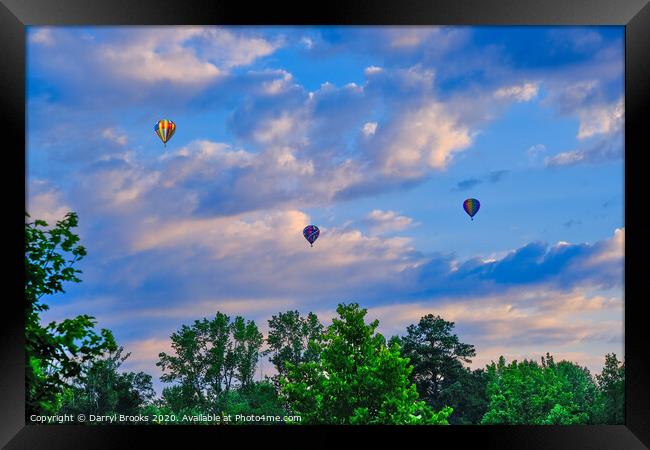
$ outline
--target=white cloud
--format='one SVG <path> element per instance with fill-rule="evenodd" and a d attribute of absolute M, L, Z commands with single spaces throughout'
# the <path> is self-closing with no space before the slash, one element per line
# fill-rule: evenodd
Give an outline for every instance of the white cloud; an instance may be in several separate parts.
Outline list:
<path fill-rule="evenodd" d="M 571 151 L 562 152 L 552 157 L 545 158 L 545 164 L 548 166 L 564 166 L 573 165 L 581 162 L 586 160 L 587 156 L 584 151 L 576 150 Z"/>
<path fill-rule="evenodd" d="M 537 96 L 539 89 L 539 84 L 536 83 L 527 82 L 521 85 L 517 85 L 501 88 L 494 92 L 495 97 L 501 99 L 510 99 L 519 102 L 526 102 L 531 100 Z"/>
<path fill-rule="evenodd" d="M 222 77 L 231 69 L 235 67 L 249 65 L 257 59 L 269 55 L 282 45 L 282 41 L 270 42 L 260 37 L 236 33 L 227 29 L 216 27 L 157 27 L 133 30 L 128 32 L 128 39 L 102 44 L 95 49 L 99 56 L 96 60 L 107 70 L 119 76 L 146 83 L 155 83 L 165 81 L 183 85 L 204 84 Z"/>
<path fill-rule="evenodd" d="M 300 41 L 307 49 L 311 50 L 314 46 L 314 42 L 312 38 L 305 36 L 301 38 Z"/>
<path fill-rule="evenodd" d="M 597 134 L 608 134 L 620 131 L 622 127 L 624 115 L 624 110 L 623 97 L 614 103 L 606 105 L 600 105 L 589 108 L 582 109 L 579 113 L 580 125 L 577 137 L 580 139 L 585 139 L 593 136 Z"/>
<path fill-rule="evenodd" d="M 292 174 L 305 175 L 313 175 L 315 171 L 313 162 L 310 160 L 298 160 L 291 150 L 292 149 L 286 147 L 273 152 L 274 158 L 277 164 L 277 168 L 282 171 L 287 171 Z"/>
<path fill-rule="evenodd" d="M 379 234 L 383 233 L 403 230 L 413 224 L 413 219 L 409 217 L 400 215 L 393 211 L 384 211 L 376 209 L 368 214 L 365 218 L 364 221 L 369 227 L 373 234 Z"/>
<path fill-rule="evenodd" d="M 561 111 L 568 112 L 579 108 L 588 100 L 596 95 L 597 95 L 600 84 L 597 80 L 590 80 L 582 80 L 566 85 L 564 85 L 551 92 L 551 99 L 554 99 L 558 104 Z"/>
<path fill-rule="evenodd" d="M 262 83 L 264 93 L 270 95 L 276 95 L 286 91 L 292 84 L 293 78 L 292 74 L 283 70 L 279 70 L 270 72 L 270 73 L 279 77 Z"/>
<path fill-rule="evenodd" d="M 580 79 L 576 81 L 557 80 L 549 83 L 549 95 L 545 101 L 555 106 L 561 114 L 574 117 L 578 120 L 579 124 L 576 136 L 579 141 L 586 141 L 581 148 L 563 152 L 551 157 L 546 158 L 546 166 L 564 166 L 588 163 L 597 163 L 620 159 L 624 152 L 623 132 L 624 114 L 624 101 L 621 90 L 615 91 L 609 86 L 616 86 L 611 82 L 621 75 L 623 69 L 618 62 L 609 64 L 604 68 L 597 68 L 602 73 L 599 78 Z M 586 70 L 592 77 L 595 69 Z M 611 98 L 618 98 L 612 102 Z"/>
<path fill-rule="evenodd" d="M 386 335 L 404 334 L 406 326 L 417 323 L 425 314 L 438 315 L 456 324 L 456 330 L 462 341 L 474 344 L 477 348 L 477 356 L 473 361 L 472 367 L 479 368 L 503 355 L 512 359 L 520 359 L 524 355 L 542 355 L 549 352 L 560 358 L 564 355 L 583 353 L 582 357 L 572 359 L 585 363 L 598 361 L 601 365 L 604 349 L 622 354 L 623 300 L 619 297 L 606 297 L 580 290 L 562 291 L 543 289 L 522 291 L 517 289 L 502 292 L 497 296 L 426 300 L 415 302 L 409 302 L 369 308 L 368 318 L 380 320 L 380 331 Z"/>
<path fill-rule="evenodd" d="M 79 200 L 90 207 L 92 211 L 112 212 L 141 210 L 143 199 L 150 191 L 159 186 L 161 175 L 159 171 L 152 170 L 130 159 L 129 153 L 122 155 L 118 155 L 100 159 L 93 167 L 93 169 L 80 174 L 76 180 L 78 192 L 88 194 L 92 191 L 92 195 L 81 195 Z"/>
<path fill-rule="evenodd" d="M 240 260 L 252 258 L 251 262 L 262 257 L 258 249 L 265 249 L 266 257 L 273 257 L 281 265 L 280 261 L 287 257 L 303 259 L 297 255 L 305 254 L 306 242 L 302 234 L 303 227 L 311 223 L 311 218 L 299 210 L 283 210 L 274 212 L 250 213 L 226 217 L 169 221 L 157 221 L 144 224 L 132 241 L 133 251 L 140 252 L 153 249 L 191 247 L 197 245 L 209 249 L 212 258 L 217 259 L 236 257 Z M 312 262 L 313 269 L 321 271 L 321 276 L 326 275 L 328 267 L 347 266 L 375 259 L 379 269 L 382 260 L 389 261 L 399 261 L 403 258 L 402 252 L 410 250 L 409 240 L 404 238 L 383 239 L 365 236 L 359 230 L 340 230 L 321 227 L 321 236 L 315 245 L 318 250 L 318 262 Z M 290 277 L 296 281 L 302 277 L 298 271 Z M 257 276 L 266 271 L 258 268 Z M 273 273 L 281 269 L 275 266 Z"/>
<path fill-rule="evenodd" d="M 101 134 L 104 138 L 113 143 L 120 146 L 125 146 L 128 140 L 126 134 L 120 133 L 113 128 L 106 128 L 102 130 Z"/>
<path fill-rule="evenodd" d="M 245 66 L 250 64 L 259 58 L 270 55 L 284 44 L 284 39 L 280 36 L 273 43 L 261 37 L 257 37 L 251 34 L 237 33 L 228 29 L 217 27 L 211 27 L 202 29 L 201 39 L 205 42 L 204 52 L 208 58 L 213 59 L 222 67 L 228 69 L 239 66 Z"/>
<path fill-rule="evenodd" d="M 532 157 L 537 156 L 537 155 L 546 151 L 546 146 L 543 144 L 535 144 L 527 149 L 526 153 L 530 156 Z"/>
<path fill-rule="evenodd" d="M 421 47 L 425 47 L 430 51 L 443 51 L 448 49 L 462 40 L 463 32 L 452 28 L 436 27 L 395 26 L 386 28 L 383 32 L 388 40 L 388 48 L 398 50 L 412 50 Z"/>
<path fill-rule="evenodd" d="M 249 167 L 255 163 L 255 155 L 240 149 L 233 149 L 230 145 L 223 143 L 218 143 L 206 140 L 196 140 L 174 152 L 161 155 L 160 159 L 165 162 L 164 185 L 170 187 L 181 181 L 189 179 L 208 179 L 218 176 L 222 172 L 231 169 Z"/>
<path fill-rule="evenodd" d="M 370 66 L 365 69 L 364 70 L 364 74 L 367 76 L 375 74 L 383 71 L 384 70 L 380 67 L 376 66 Z"/>
<path fill-rule="evenodd" d="M 140 161 L 139 166 L 109 174 L 104 170 L 96 176 L 108 183 L 97 191 L 115 207 L 142 207 L 145 203 L 170 211 L 175 208 L 190 214 L 235 214 L 272 207 L 292 208 L 326 203 L 337 197 L 356 196 L 378 191 L 405 180 L 421 180 L 433 171 L 447 169 L 456 153 L 469 148 L 476 133 L 474 126 L 488 119 L 478 111 L 487 108 L 490 98 L 469 102 L 468 98 L 450 98 L 442 102 L 435 98 L 433 71 L 419 66 L 403 69 L 381 70 L 363 85 L 349 84 L 340 88 L 327 82 L 312 95 L 296 83 L 292 75 L 284 70 L 248 71 L 247 78 L 255 88 L 248 91 L 251 96 L 232 113 L 227 122 L 243 147 L 235 148 L 227 144 L 196 141 L 173 153 L 166 153 L 157 161 Z M 175 39 L 182 43 L 201 39 L 202 28 L 182 28 Z M 118 144 L 127 144 L 126 136 L 113 128 L 103 130 L 104 136 Z M 389 112 L 380 125 L 375 121 L 362 121 L 383 105 Z M 367 138 L 355 142 L 359 150 L 351 153 L 348 138 L 359 131 Z M 471 105 L 472 117 L 467 120 L 465 102 Z M 143 33 L 141 41 L 152 46 Z M 199 190 L 196 185 L 199 181 L 204 182 Z"/>
<path fill-rule="evenodd" d="M 275 213 L 264 214 L 258 213 L 225 217 L 198 219 L 185 219 L 170 221 L 159 220 L 144 225 L 139 234 L 133 237 L 132 245 L 134 251 L 139 252 L 152 249 L 168 249 L 193 246 L 198 245 L 210 250 L 211 258 L 219 259 L 256 252 L 250 237 L 255 236 L 259 246 L 263 242 L 266 249 L 276 253 L 281 247 L 285 250 L 297 249 L 302 240 L 301 231 L 309 222 L 309 217 L 299 211 L 282 211 Z"/>
<path fill-rule="evenodd" d="M 295 300 L 284 298 L 267 298 L 263 299 L 255 298 L 248 299 L 244 298 L 229 299 L 219 298 L 204 300 L 197 300 L 185 305 L 179 306 L 149 308 L 141 309 L 130 314 L 129 318 L 151 320 L 163 318 L 169 318 L 183 320 L 192 320 L 205 317 L 213 317 L 217 311 L 230 315 L 243 315 L 247 317 L 258 317 L 265 314 L 272 314 L 284 309 L 288 309 L 296 305 Z"/>
<path fill-rule="evenodd" d="M 45 27 L 35 27 L 30 30 L 29 41 L 34 44 L 50 47 L 55 44 L 54 36 L 51 28 Z"/>
<path fill-rule="evenodd" d="M 611 262 L 624 261 L 625 239 L 625 228 L 617 228 L 614 233 L 614 237 L 602 243 L 601 251 L 588 260 L 586 264 L 589 266 Z"/>
<path fill-rule="evenodd" d="M 619 159 L 624 153 L 624 138 L 623 134 L 624 112 L 623 97 L 616 102 L 607 104 L 600 103 L 591 105 L 578 105 L 573 112 L 577 115 L 580 123 L 577 138 L 582 141 L 589 139 L 595 139 L 593 143 L 581 144 L 585 147 L 559 153 L 545 159 L 545 165 L 550 166 L 567 166 L 584 163 L 599 163 Z"/>
<path fill-rule="evenodd" d="M 159 181 L 164 189 L 151 189 L 143 200 L 148 205 L 163 206 L 165 210 L 183 210 L 193 214 L 225 215 L 278 207 L 292 207 L 298 204 L 315 204 L 328 202 L 338 192 L 359 181 L 362 174 L 355 163 L 346 159 L 331 167 L 326 161 L 319 161 L 315 158 L 305 154 L 298 148 L 281 143 L 283 135 L 279 134 L 268 140 L 263 151 L 254 152 L 233 148 L 227 144 L 202 140 L 194 141 L 176 151 L 159 156 L 160 166 L 152 166 L 145 170 L 160 172 Z M 184 207 L 175 206 L 168 201 L 171 196 Z"/>
<path fill-rule="evenodd" d="M 168 81 L 181 84 L 203 83 L 215 79 L 223 73 L 211 63 L 199 61 L 196 57 L 184 51 L 170 52 L 163 56 L 149 52 L 145 55 L 126 52 L 119 50 L 107 50 L 104 56 L 113 66 L 116 75 L 144 82 L 154 82 Z"/>
<path fill-rule="evenodd" d="M 387 175 L 407 178 L 421 176 L 426 169 L 444 169 L 451 159 L 453 153 L 463 150 L 470 146 L 472 142 L 469 129 L 458 122 L 457 118 L 450 114 L 441 103 L 432 102 L 422 107 L 407 111 L 394 122 L 385 128 L 385 133 L 381 136 L 388 141 L 384 148 L 382 169 Z"/>
<path fill-rule="evenodd" d="M 29 195 L 26 210 L 30 216 L 30 220 L 34 220 L 38 219 L 46 221 L 52 227 L 58 221 L 63 219 L 66 213 L 72 210 L 63 199 L 62 192 L 51 186 L 44 180 L 34 179 L 29 186 Z"/>
<path fill-rule="evenodd" d="M 223 73 L 214 63 L 200 59 L 193 48 L 183 45 L 187 41 L 202 34 L 202 29 L 197 27 L 178 27 L 168 29 L 139 32 L 132 32 L 128 42 L 101 45 L 98 50 L 100 60 L 109 70 L 117 75 L 139 81 L 152 83 L 167 81 L 182 84 L 204 83 L 214 79 Z"/>
<path fill-rule="evenodd" d="M 229 121 L 232 131 L 258 153 L 258 158 L 266 161 L 267 166 L 259 169 L 255 181 L 252 177 L 245 182 L 255 184 L 258 192 L 268 193 L 277 202 L 296 200 L 296 194 L 303 200 L 322 202 L 339 196 L 355 196 L 389 187 L 405 179 L 413 180 L 422 179 L 432 171 L 446 169 L 456 153 L 469 148 L 477 134 L 476 126 L 494 118 L 489 112 L 493 102 L 492 92 L 482 97 L 475 94 L 456 96 L 440 101 L 436 99 L 434 87 L 434 70 L 418 65 L 388 71 L 372 66 L 365 70 L 373 75 L 362 85 L 351 83 L 341 87 L 325 81 L 315 92 L 309 92 L 294 81 L 290 73 L 276 70 L 273 78 L 262 82 L 261 96 L 252 96 L 231 114 Z M 293 184 L 284 178 L 275 182 L 287 187 L 282 188 L 258 181 L 263 173 L 273 179 L 286 165 L 277 162 L 296 161 L 294 167 L 310 168 L 297 173 L 314 173 L 312 178 L 294 179 Z M 379 127 L 378 121 L 362 121 L 362 117 L 373 117 L 378 107 L 388 112 Z M 364 138 L 351 145 L 359 145 L 358 152 L 351 151 L 348 137 L 359 130 Z M 279 149 L 288 149 L 288 157 L 278 159 Z M 267 95 L 274 95 L 273 104 L 268 100 Z M 306 158 L 317 153 L 318 158 Z"/>
<path fill-rule="evenodd" d="M 310 217 L 298 210 L 278 210 L 270 212 L 249 213 L 217 218 L 164 218 L 149 212 L 141 212 L 139 217 L 133 214 L 123 220 L 128 229 L 122 229 L 123 238 L 109 238 L 114 243 L 120 241 L 120 252 L 127 252 L 119 265 L 112 261 L 110 274 L 104 273 L 104 281 L 120 286 L 120 290 L 136 289 L 151 278 L 163 277 L 170 282 L 163 299 L 174 299 L 174 308 L 186 303 L 190 306 L 199 299 L 257 298 L 261 301 L 272 298 L 298 299 L 303 306 L 340 295 L 342 285 L 348 295 L 380 291 L 387 286 L 398 286 L 404 283 L 403 272 L 417 263 L 410 240 L 402 237 L 383 238 L 366 235 L 358 230 L 343 228 L 330 228 L 320 224 L 321 235 L 312 248 L 302 235 L 303 228 L 312 222 Z M 305 270 L 319 276 L 305 276 Z M 366 269 L 370 264 L 374 268 L 371 273 Z M 155 308 L 167 309 L 162 303 Z M 215 279 L 219 288 L 215 295 Z"/>
<path fill-rule="evenodd" d="M 137 340 L 131 340 L 119 344 L 124 346 L 126 352 L 130 353 L 129 358 L 124 362 L 123 369 L 131 371 L 144 371 L 153 375 L 155 385 L 162 371 L 155 365 L 159 360 L 159 353 L 164 352 L 168 354 L 174 354 L 170 337 L 165 337 L 153 337 Z"/>
<path fill-rule="evenodd" d="M 546 152 L 547 148 L 544 144 L 536 144 L 526 149 L 526 154 L 528 158 L 531 163 L 536 163 L 541 155 Z"/>
<path fill-rule="evenodd" d="M 296 118 L 285 111 L 278 117 L 269 118 L 259 124 L 258 128 L 254 131 L 253 136 L 256 141 L 263 143 L 267 143 L 280 140 L 293 133 L 297 126 Z"/>
<path fill-rule="evenodd" d="M 577 164 L 590 163 L 601 163 L 620 159 L 624 153 L 624 138 L 621 132 L 616 132 L 596 141 L 596 143 L 586 147 L 560 153 L 550 157 L 545 158 L 545 165 L 551 167 L 568 166 Z"/>
<path fill-rule="evenodd" d="M 362 129 L 362 133 L 366 136 L 371 136 L 375 134 L 377 127 L 377 122 L 368 122 L 366 123 L 365 123 Z"/>
<path fill-rule="evenodd" d="M 403 29 L 398 32 L 394 32 L 390 43 L 392 47 L 397 48 L 402 48 L 415 47 L 421 44 L 425 38 L 431 34 L 431 31 L 427 29 L 421 29 L 411 28 L 409 29 Z"/>

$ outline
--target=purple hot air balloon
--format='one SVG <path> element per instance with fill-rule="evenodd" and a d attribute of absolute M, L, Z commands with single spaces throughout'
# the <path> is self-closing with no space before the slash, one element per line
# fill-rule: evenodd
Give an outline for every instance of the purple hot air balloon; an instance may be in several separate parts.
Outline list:
<path fill-rule="evenodd" d="M 313 225 L 309 225 L 303 229 L 303 234 L 305 238 L 310 244 L 313 248 L 313 244 L 319 236 L 320 232 L 320 231 L 317 226 Z"/>

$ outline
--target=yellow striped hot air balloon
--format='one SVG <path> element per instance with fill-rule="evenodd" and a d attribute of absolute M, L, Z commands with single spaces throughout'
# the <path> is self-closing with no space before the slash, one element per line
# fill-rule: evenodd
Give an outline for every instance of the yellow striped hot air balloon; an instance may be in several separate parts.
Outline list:
<path fill-rule="evenodd" d="M 157 135 L 163 143 L 166 148 L 166 144 L 175 133 L 176 127 L 175 123 L 170 120 L 164 119 L 160 120 L 155 124 L 154 129 Z"/>

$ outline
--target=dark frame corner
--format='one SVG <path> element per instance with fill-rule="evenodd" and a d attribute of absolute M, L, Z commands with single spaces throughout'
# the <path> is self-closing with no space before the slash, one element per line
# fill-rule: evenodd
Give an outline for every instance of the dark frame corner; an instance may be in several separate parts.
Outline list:
<path fill-rule="evenodd" d="M 12 213 L 7 221 L 12 236 L 22 236 L 25 190 L 25 36 L 26 26 L 35 25 L 220 24 L 406 24 L 467 25 L 624 25 L 626 31 L 625 116 L 625 221 L 627 238 L 625 248 L 625 322 L 626 416 L 625 425 L 615 426 L 525 427 L 434 427 L 428 430 L 409 428 L 406 432 L 430 439 L 453 438 L 455 443 L 470 441 L 489 448 L 612 448 L 629 449 L 650 447 L 650 356 L 644 315 L 647 283 L 639 269 L 647 241 L 644 234 L 649 225 L 631 205 L 646 203 L 642 193 L 643 165 L 636 162 L 648 147 L 647 118 L 650 101 L 650 2 L 646 0 L 592 0 L 588 6 L 580 0 L 550 0 L 546 2 L 527 0 L 402 1 L 376 0 L 371 7 L 361 0 L 330 4 L 316 12 L 306 10 L 304 2 L 290 0 L 279 3 L 236 3 L 232 0 L 185 0 L 178 9 L 178 3 L 167 0 L 146 1 L 114 0 L 110 2 L 75 0 L 0 0 L 0 35 L 3 51 L 0 74 L 1 113 L 8 166 L 1 177 Z M 132 445 L 136 435 L 147 440 L 178 436 L 188 430 L 184 427 L 162 430 L 157 427 L 104 427 L 24 425 L 24 348 L 22 303 L 18 300 L 23 294 L 19 261 L 23 258 L 24 242 L 14 239 L 9 249 L 17 275 L 3 270 L 3 286 L 12 286 L 11 295 L 6 295 L 3 314 L 0 395 L 2 402 L 0 422 L 0 444 L 9 448 L 39 448 L 46 442 L 48 448 L 113 448 Z M 284 427 L 252 435 L 264 435 L 269 444 L 269 433 L 282 439 L 296 439 L 308 432 L 320 434 L 319 442 L 334 441 L 343 430 L 335 428 Z M 405 429 L 371 429 L 361 427 L 344 431 L 378 436 L 400 433 Z M 191 430 L 194 435 L 208 435 L 213 440 L 226 430 L 207 427 Z M 252 437 L 247 427 L 233 427 L 226 433 Z"/>

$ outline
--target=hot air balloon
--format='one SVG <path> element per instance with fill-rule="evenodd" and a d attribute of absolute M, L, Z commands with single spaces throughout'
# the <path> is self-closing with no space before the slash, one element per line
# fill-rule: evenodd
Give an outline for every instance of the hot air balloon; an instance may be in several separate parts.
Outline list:
<path fill-rule="evenodd" d="M 319 228 L 317 226 L 313 225 L 309 225 L 303 229 L 303 234 L 305 238 L 310 244 L 313 248 L 313 244 L 319 236 L 320 232 Z"/>
<path fill-rule="evenodd" d="M 164 119 L 159 121 L 154 125 L 154 130 L 166 148 L 166 144 L 171 138 L 174 134 L 176 129 L 175 123 L 170 120 Z"/>
<path fill-rule="evenodd" d="M 468 198 L 470 199 L 466 199 L 463 203 L 463 207 L 465 211 L 471 218 L 473 221 L 473 216 L 478 212 L 480 208 L 480 204 L 479 200 L 472 198 Z"/>

